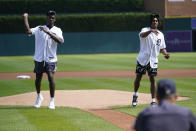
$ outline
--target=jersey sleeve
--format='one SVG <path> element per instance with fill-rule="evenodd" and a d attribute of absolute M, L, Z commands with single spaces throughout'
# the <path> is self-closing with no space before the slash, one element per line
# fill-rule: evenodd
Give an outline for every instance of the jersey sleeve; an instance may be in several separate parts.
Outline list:
<path fill-rule="evenodd" d="M 63 39 L 63 34 L 61 29 L 59 29 L 56 35 L 61 38 Z"/>
<path fill-rule="evenodd" d="M 32 35 L 36 35 L 34 34 L 39 30 L 39 26 L 35 27 L 30 29 L 32 33 Z"/>
<path fill-rule="evenodd" d="M 53 33 L 57 36 L 63 40 L 63 44 L 64 43 L 63 32 L 62 31 L 59 27 L 56 31 L 52 32 Z"/>
<path fill-rule="evenodd" d="M 142 37 L 140 35 L 145 32 L 149 31 L 149 28 L 142 28 L 139 34 L 140 39 Z"/>

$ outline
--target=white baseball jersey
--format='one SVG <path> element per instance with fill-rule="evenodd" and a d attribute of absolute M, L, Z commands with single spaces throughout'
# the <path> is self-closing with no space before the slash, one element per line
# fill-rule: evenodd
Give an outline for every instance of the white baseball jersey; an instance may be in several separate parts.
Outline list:
<path fill-rule="evenodd" d="M 151 69 L 152 68 L 158 68 L 158 56 L 160 52 L 160 50 L 166 48 L 164 37 L 163 33 L 159 31 L 158 30 L 158 35 L 155 35 L 157 34 L 151 32 L 147 37 L 143 38 L 140 35 L 140 34 L 148 31 L 152 28 L 149 27 L 145 27 L 147 28 L 142 28 L 141 32 L 139 34 L 140 42 L 140 49 L 139 54 L 137 58 L 137 60 L 140 64 L 144 66 L 145 65 L 146 65 L 150 62 Z"/>
<path fill-rule="evenodd" d="M 47 34 L 39 28 L 41 26 L 38 26 L 34 28 L 31 28 L 31 31 L 34 36 L 35 34 L 35 49 L 34 60 L 40 62 L 44 61 L 47 62 L 57 62 L 57 58 L 56 54 L 57 46 L 58 43 L 54 40 Z M 45 25 L 43 26 L 42 27 L 54 34 L 61 38 L 64 41 L 61 29 L 55 26 L 54 26 L 50 29 Z"/>

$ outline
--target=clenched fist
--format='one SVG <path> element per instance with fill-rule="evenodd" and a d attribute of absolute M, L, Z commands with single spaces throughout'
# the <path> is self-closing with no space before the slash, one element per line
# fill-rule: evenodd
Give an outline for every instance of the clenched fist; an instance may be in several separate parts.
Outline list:
<path fill-rule="evenodd" d="M 24 13 L 23 15 L 24 17 L 28 17 L 28 13 Z"/>
<path fill-rule="evenodd" d="M 165 56 L 166 59 L 169 59 L 170 57 L 169 53 L 168 55 L 167 53 Z"/>

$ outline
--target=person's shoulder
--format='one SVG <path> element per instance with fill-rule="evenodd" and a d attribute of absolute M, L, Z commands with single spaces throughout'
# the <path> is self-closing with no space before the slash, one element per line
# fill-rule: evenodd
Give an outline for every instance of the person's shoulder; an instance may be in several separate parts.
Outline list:
<path fill-rule="evenodd" d="M 190 111 L 188 108 L 182 107 L 175 104 L 170 104 L 164 103 L 164 105 L 157 105 L 152 107 L 152 106 L 146 108 L 140 113 L 145 116 L 152 115 L 163 114 L 167 114 L 168 112 L 173 113 L 180 115 L 187 116 L 189 115 Z"/>
<path fill-rule="evenodd" d="M 165 113 L 170 113 L 180 116 L 185 117 L 189 116 L 190 112 L 190 110 L 188 108 L 179 106 L 180 105 L 173 104 L 168 102 L 164 102 L 161 106 L 162 109 L 164 109 Z"/>
<path fill-rule="evenodd" d="M 54 29 L 58 31 L 62 31 L 60 30 L 62 29 L 56 26 L 54 26 Z"/>
<path fill-rule="evenodd" d="M 42 25 L 38 25 L 32 28 L 31 29 L 32 34 L 37 34 L 39 31 L 39 27 Z"/>
<path fill-rule="evenodd" d="M 179 106 L 177 105 L 173 105 L 174 110 L 178 113 L 181 114 L 187 115 L 191 112 L 190 111 L 188 108 Z"/>

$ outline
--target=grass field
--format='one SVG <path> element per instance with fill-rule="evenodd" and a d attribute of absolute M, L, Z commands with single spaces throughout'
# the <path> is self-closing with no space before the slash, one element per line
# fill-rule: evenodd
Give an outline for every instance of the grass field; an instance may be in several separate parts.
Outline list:
<path fill-rule="evenodd" d="M 37 110 L 31 107 L 19 106 L 0 106 L 0 130 L 6 131 L 15 130 L 51 130 L 82 131 L 121 131 L 121 129 L 101 119 L 87 112 L 79 110 L 80 109 L 61 107 L 57 107 L 55 111 L 48 110 L 47 106 Z M 99 70 L 134 70 L 137 54 L 100 54 L 96 55 L 58 55 L 58 71 L 76 71 Z M 57 90 L 68 90 L 91 89 L 106 89 L 128 91 L 133 91 L 133 78 L 63 78 L 59 79 L 55 79 L 56 83 Z M 161 54 L 160 56 L 159 61 L 159 69 L 196 69 L 196 53 L 171 53 L 171 60 L 165 60 Z M 0 72 L 32 72 L 33 68 L 33 56 L 22 56 L 18 57 L 14 56 L 15 57 L 0 57 Z M 196 97 L 195 95 L 196 91 L 196 78 L 173 78 L 177 85 L 177 90 L 181 96 L 187 96 L 191 98 L 190 100 L 186 101 L 177 102 L 178 105 L 189 107 L 196 115 L 196 103 L 195 105 Z M 35 91 L 34 80 L 11 80 L 0 80 L 0 97 L 29 92 Z M 116 110 L 124 112 L 136 116 L 141 110 L 150 105 L 140 105 L 136 108 L 126 107 L 110 107 Z M 141 82 L 141 87 L 139 91 L 145 93 L 149 93 L 149 88 L 150 84 L 148 79 L 144 78 Z M 42 90 L 48 90 L 48 83 L 47 79 L 43 79 L 42 86 Z"/>
<path fill-rule="evenodd" d="M 57 71 L 77 71 L 98 70 L 134 70 L 136 61 L 137 54 L 91 54 L 87 55 L 59 55 L 58 58 L 58 67 Z M 159 56 L 159 68 L 162 69 L 195 69 L 196 67 L 196 53 L 172 53 L 170 59 L 168 60 L 164 59 L 162 55 Z M 11 57 L 12 56 L 8 57 L 0 57 L 0 72 L 32 72 L 34 67 L 33 57 L 31 56 L 25 56 L 19 57 L 15 56 Z"/>
<path fill-rule="evenodd" d="M 3 131 L 16 131 L 14 130 L 21 131 L 101 131 L 113 131 L 123 131 L 123 130 L 111 124 L 110 123 L 92 115 L 90 113 L 73 108 L 69 108 L 59 107 L 55 110 L 50 110 L 47 108 L 34 109 L 33 107 L 15 106 L 0 106 L 0 113 L 1 117 L 0 122 L 0 130 Z"/>

